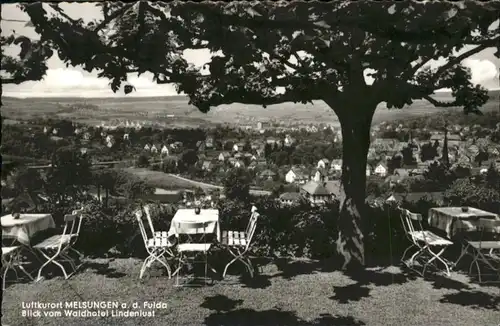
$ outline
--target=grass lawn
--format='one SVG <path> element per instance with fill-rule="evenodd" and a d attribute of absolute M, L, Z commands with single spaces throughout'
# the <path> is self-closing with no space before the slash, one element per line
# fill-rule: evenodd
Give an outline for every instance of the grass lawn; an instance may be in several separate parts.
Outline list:
<path fill-rule="evenodd" d="M 125 168 L 124 171 L 131 173 L 144 180 L 148 184 L 153 187 L 157 188 L 168 189 L 195 189 L 197 185 L 192 182 L 180 179 L 165 173 L 159 171 L 155 171 L 143 168 Z"/>
<path fill-rule="evenodd" d="M 277 260 L 262 267 L 261 273 L 252 280 L 242 279 L 232 274 L 227 279 L 205 287 L 183 288 L 173 287 L 174 280 L 168 280 L 161 270 L 155 268 L 140 282 L 138 277 L 141 261 L 134 259 L 100 259 L 87 261 L 79 272 L 67 281 L 57 277 L 48 279 L 40 283 L 10 285 L 4 293 L 2 309 L 4 325 L 224 325 L 232 326 L 241 325 L 410 325 L 497 326 L 500 322 L 500 288 L 491 286 L 485 287 L 468 283 L 466 277 L 456 274 L 451 277 L 433 276 L 427 280 L 404 273 L 398 268 L 370 269 L 362 275 L 348 275 L 318 262 Z M 35 301 L 40 302 L 91 301 L 97 300 L 125 303 L 163 302 L 169 306 L 165 309 L 142 309 L 142 311 L 155 311 L 155 317 L 129 318 L 108 317 L 94 318 L 43 317 L 30 319 L 21 317 L 21 303 Z"/>

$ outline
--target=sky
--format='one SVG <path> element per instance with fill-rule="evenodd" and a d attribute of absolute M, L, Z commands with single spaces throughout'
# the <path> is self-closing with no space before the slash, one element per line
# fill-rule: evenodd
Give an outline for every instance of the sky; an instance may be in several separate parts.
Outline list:
<path fill-rule="evenodd" d="M 48 60 L 49 71 L 42 81 L 32 82 L 25 82 L 19 85 L 3 84 L 3 96 L 8 96 L 25 98 L 30 97 L 121 97 L 125 96 L 123 92 L 113 93 L 108 84 L 108 79 L 97 78 L 97 72 L 89 73 L 78 67 L 68 67 L 55 55 Z M 483 86 L 488 89 L 500 89 L 500 60 L 494 56 L 495 48 L 489 48 L 465 60 L 463 64 L 472 70 L 472 82 Z M 9 35 L 14 31 L 18 34 L 36 38 L 37 36 L 33 28 L 28 27 L 22 22 L 7 21 L 3 19 L 29 21 L 29 16 L 17 8 L 15 4 L 1 4 L 1 33 L 3 37 Z M 154 83 L 150 73 L 145 73 L 139 77 L 130 73 L 128 80 L 130 84 L 134 85 L 137 91 L 126 96 L 130 97 L 169 96 L 177 94 L 173 85 L 158 85 Z M 61 3 L 61 7 L 72 18 L 82 18 L 85 22 L 101 17 L 100 11 L 91 3 Z M 183 53 L 185 59 L 199 67 L 211 60 L 209 50 L 188 50 Z M 446 63 L 445 58 L 431 63 L 432 68 Z M 6 50 L 9 54 L 18 49 L 13 48 Z M 365 77 L 369 85 L 373 80 L 369 77 Z"/>

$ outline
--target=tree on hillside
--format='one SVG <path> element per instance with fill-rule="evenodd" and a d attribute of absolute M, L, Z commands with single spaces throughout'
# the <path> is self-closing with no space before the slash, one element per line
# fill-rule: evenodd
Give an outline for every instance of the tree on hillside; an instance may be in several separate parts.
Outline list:
<path fill-rule="evenodd" d="M 437 148 L 430 143 L 426 143 L 422 145 L 421 144 L 420 157 L 422 161 L 425 161 L 432 160 L 438 156 Z"/>
<path fill-rule="evenodd" d="M 198 156 L 196 150 L 190 149 L 186 149 L 181 155 L 181 157 L 179 163 L 183 170 L 187 170 L 188 168 L 192 167 L 196 164 L 198 160 Z"/>
<path fill-rule="evenodd" d="M 136 162 L 136 166 L 141 168 L 148 167 L 150 164 L 149 158 L 148 156 L 144 154 L 140 154 L 137 159 Z"/>
<path fill-rule="evenodd" d="M 59 148 L 52 156 L 51 165 L 46 176 L 45 189 L 50 200 L 55 204 L 62 206 L 66 203 L 73 203 L 79 199 L 92 183 L 92 178 L 90 157 L 86 155 L 82 155 L 79 150 L 71 146 Z"/>
<path fill-rule="evenodd" d="M 242 168 L 234 168 L 229 171 L 225 177 L 222 182 L 224 188 L 224 192 L 225 196 L 229 199 L 233 199 L 246 200 L 249 198 L 251 179 L 249 174 L 247 170 Z"/>
<path fill-rule="evenodd" d="M 499 192 L 500 192 L 500 174 L 496 167 L 496 165 L 492 162 L 489 167 L 485 177 L 486 182 L 487 186 Z"/>
<path fill-rule="evenodd" d="M 2 37 L 2 47 L 16 42 L 24 45 L 18 61 L 8 56 L 2 58 L 2 68 L 12 74 L 11 78 L 2 78 L 2 82 L 18 82 L 42 79 L 46 69 L 45 62 L 53 48 L 62 60 L 71 65 L 81 65 L 86 71 L 99 70 L 99 77 L 111 79 L 111 88 L 116 92 L 127 79 L 127 73 L 151 72 L 158 84 L 176 83 L 178 91 L 188 95 L 191 103 L 204 112 L 223 104 L 240 103 L 267 106 L 286 102 L 306 103 L 321 99 L 335 112 L 341 125 L 343 142 L 342 190 L 340 210 L 338 251 L 344 255 L 346 263 L 364 263 L 364 248 L 363 241 L 365 197 L 365 168 L 370 139 L 370 125 L 378 104 L 385 102 L 388 108 L 402 108 L 416 100 L 425 100 L 438 107 L 463 107 L 465 113 L 476 112 L 488 100 L 487 91 L 471 82 L 471 71 L 460 64 L 464 59 L 489 47 L 499 47 L 499 30 L 489 28 L 498 18 L 500 2 L 426 2 L 351 2 L 338 1 L 326 3 L 293 2 L 289 3 L 251 2 L 163 3 L 97 3 L 103 14 L 102 20 L 87 22 L 69 17 L 55 4 L 49 4 L 55 14 L 47 15 L 43 3 L 28 3 L 19 5 L 29 16 L 41 41 L 31 41 L 17 37 Z M 184 49 L 208 49 L 214 54 L 204 72 L 188 63 L 181 55 Z M 431 97 L 436 89 L 451 88 L 455 101 L 445 103 Z M 427 63 L 442 56 L 449 60 L 440 67 L 431 69 Z M 370 85 L 365 80 L 366 75 L 374 80 Z"/>

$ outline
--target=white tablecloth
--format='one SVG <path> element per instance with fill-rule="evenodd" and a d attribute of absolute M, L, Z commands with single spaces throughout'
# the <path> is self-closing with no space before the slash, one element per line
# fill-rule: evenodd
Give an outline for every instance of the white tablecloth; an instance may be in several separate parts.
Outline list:
<path fill-rule="evenodd" d="M 432 208 L 429 210 L 428 219 L 429 226 L 445 231 L 449 239 L 460 233 L 475 231 L 479 227 L 484 227 L 489 233 L 500 233 L 500 220 L 496 214 L 484 211 L 470 206 L 467 212 L 463 212 L 461 207 L 441 207 L 437 208 Z"/>
<path fill-rule="evenodd" d="M 2 234 L 2 238 L 12 238 L 23 244 L 28 245 L 30 244 L 30 239 L 37 233 L 51 228 L 55 228 L 55 223 L 51 214 L 21 214 L 19 219 L 16 219 L 10 214 L 1 217 Z"/>
<path fill-rule="evenodd" d="M 201 229 L 196 229 L 190 230 L 189 234 L 203 234 L 203 232 L 206 234 L 216 234 L 217 240 L 220 241 L 220 232 L 219 217 L 219 213 L 217 209 L 201 209 L 200 214 L 195 214 L 195 209 L 189 208 L 191 209 L 179 209 L 174 216 L 168 233 L 169 236 L 175 234 L 174 223 L 177 222 L 209 222 L 205 230 Z"/>

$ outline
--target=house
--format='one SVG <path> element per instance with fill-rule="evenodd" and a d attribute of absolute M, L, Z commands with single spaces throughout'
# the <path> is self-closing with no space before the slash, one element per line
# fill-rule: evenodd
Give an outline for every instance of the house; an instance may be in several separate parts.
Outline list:
<path fill-rule="evenodd" d="M 331 172 L 335 172 L 337 173 L 342 171 L 342 160 L 340 159 L 335 159 L 331 161 L 330 166 L 330 170 Z"/>
<path fill-rule="evenodd" d="M 123 136 L 123 140 L 129 140 L 129 134 L 127 133 L 126 132 Z"/>
<path fill-rule="evenodd" d="M 256 143 L 252 143 L 251 145 L 251 149 L 254 150 L 260 149 L 262 146 L 262 144 Z"/>
<path fill-rule="evenodd" d="M 291 205 L 299 203 L 300 201 L 303 197 L 300 193 L 296 192 L 287 192 L 280 195 L 279 198 L 280 203 L 284 205 Z"/>
<path fill-rule="evenodd" d="M 382 177 L 386 177 L 388 172 L 388 168 L 387 168 L 386 164 L 382 163 L 380 163 L 375 167 L 374 172 L 374 174 L 379 176 Z"/>
<path fill-rule="evenodd" d="M 397 184 L 401 183 L 404 179 L 405 178 L 399 175 L 389 175 L 385 180 L 386 183 L 390 183 L 389 184 L 391 188 L 395 186 Z"/>
<path fill-rule="evenodd" d="M 208 148 L 213 148 L 214 146 L 214 138 L 210 136 L 208 136 L 205 141 L 205 147 Z"/>
<path fill-rule="evenodd" d="M 213 167 L 213 165 L 211 161 L 206 161 L 208 160 L 204 161 L 203 160 L 202 166 L 202 170 L 207 171 L 211 171 Z"/>
<path fill-rule="evenodd" d="M 169 153 L 169 150 L 167 146 L 166 145 L 162 145 L 164 146 L 161 149 L 161 155 L 167 155 L 168 157 Z"/>
<path fill-rule="evenodd" d="M 432 136 L 431 134 L 430 141 L 434 143 L 435 141 L 440 142 L 444 141 L 444 134 L 433 134 Z"/>
<path fill-rule="evenodd" d="M 462 140 L 460 136 L 456 134 L 451 134 L 447 136 L 448 140 L 448 145 L 451 146 L 460 146 Z"/>
<path fill-rule="evenodd" d="M 393 175 L 398 176 L 404 179 L 404 178 L 408 178 L 410 175 L 411 170 L 400 168 L 396 168 L 398 169 L 394 169 Z"/>
<path fill-rule="evenodd" d="M 46 127 L 44 127 L 43 132 L 45 134 L 49 133 L 48 132 L 48 128 Z"/>
<path fill-rule="evenodd" d="M 197 149 L 200 151 L 205 151 L 206 149 L 205 141 L 198 141 L 196 144 Z"/>
<path fill-rule="evenodd" d="M 324 159 L 319 160 L 317 166 L 317 168 L 320 168 L 325 169 L 329 167 L 330 161 L 326 158 L 322 158 Z"/>
<path fill-rule="evenodd" d="M 250 170 L 254 170 L 258 165 L 257 166 L 257 161 L 253 161 L 249 164 L 248 169 Z"/>
<path fill-rule="evenodd" d="M 274 179 L 274 176 L 275 178 L 277 174 L 274 172 L 268 169 L 266 169 L 260 173 L 260 177 L 264 179 L 268 179 L 269 180 Z"/>
<path fill-rule="evenodd" d="M 500 152 L 499 149 L 493 146 L 489 146 L 488 149 L 488 153 L 493 156 L 500 156 Z"/>
<path fill-rule="evenodd" d="M 221 152 L 218 157 L 218 160 L 223 162 L 224 161 L 231 157 L 231 155 L 229 153 L 225 152 Z"/>
<path fill-rule="evenodd" d="M 467 149 L 468 152 L 473 155 L 477 155 L 478 154 L 480 150 L 478 146 L 474 144 L 470 146 Z"/>
<path fill-rule="evenodd" d="M 81 133 L 81 129 L 77 128 L 74 130 L 74 134 L 77 135 L 79 135 Z"/>
<path fill-rule="evenodd" d="M 147 144 L 144 146 L 144 150 L 146 151 L 150 151 L 150 148 L 149 144 Z"/>
<path fill-rule="evenodd" d="M 113 141 L 113 137 L 110 135 L 108 135 L 105 140 L 106 143 L 109 143 Z"/>
<path fill-rule="evenodd" d="M 274 145 L 276 143 L 276 139 L 271 137 L 269 138 L 267 138 L 266 141 L 267 144 Z"/>
<path fill-rule="evenodd" d="M 326 181 L 328 180 L 328 176 L 325 169 L 319 168 L 318 168 L 315 172 L 312 178 L 313 181 L 320 182 Z"/>
<path fill-rule="evenodd" d="M 293 170 L 294 169 L 290 169 L 286 174 L 285 176 L 285 180 L 287 183 L 291 183 L 295 182 L 297 175 Z"/>
<path fill-rule="evenodd" d="M 288 146 L 286 147 L 293 145 L 295 141 L 290 135 L 286 135 L 284 141 L 284 146 Z"/>
<path fill-rule="evenodd" d="M 91 138 L 91 134 L 89 132 L 85 132 L 83 135 L 83 139 L 86 141 L 89 141 Z"/>
<path fill-rule="evenodd" d="M 158 151 L 158 149 L 156 145 L 152 145 L 150 149 L 151 153 L 157 153 Z"/>
<path fill-rule="evenodd" d="M 307 181 L 307 178 L 299 169 L 295 168 L 291 168 L 285 175 L 285 181 L 288 183 L 293 183 L 297 182 L 298 183 L 302 183 L 305 181 Z"/>
<path fill-rule="evenodd" d="M 257 162 L 257 166 L 267 166 L 267 161 L 264 159 L 259 159 L 256 161 L 254 162 Z"/>
<path fill-rule="evenodd" d="M 53 135 L 57 135 L 58 133 L 58 129 L 56 128 L 55 127 L 52 131 Z"/>
<path fill-rule="evenodd" d="M 365 174 L 368 178 L 372 173 L 372 169 L 371 166 L 367 165 L 366 167 Z"/>
<path fill-rule="evenodd" d="M 245 166 L 244 162 L 240 160 L 236 160 L 234 164 L 234 167 L 237 168 L 244 168 Z"/>
<path fill-rule="evenodd" d="M 423 175 L 425 171 L 424 169 L 417 168 L 410 170 L 410 176 L 421 176 Z"/>
<path fill-rule="evenodd" d="M 300 191 L 303 196 L 312 204 L 322 204 L 332 199 L 332 196 L 326 188 L 325 184 L 314 181 L 310 181 L 301 187 Z"/>
<path fill-rule="evenodd" d="M 300 192 L 305 198 L 313 204 L 322 204 L 327 202 L 339 196 L 340 194 L 340 181 L 330 181 L 322 182 L 310 181 L 302 186 Z"/>

